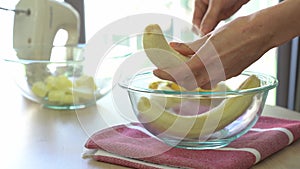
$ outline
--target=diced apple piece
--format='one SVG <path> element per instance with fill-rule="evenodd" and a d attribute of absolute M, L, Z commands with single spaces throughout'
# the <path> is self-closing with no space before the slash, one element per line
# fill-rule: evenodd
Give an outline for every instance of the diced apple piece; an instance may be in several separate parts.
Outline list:
<path fill-rule="evenodd" d="M 62 102 L 60 101 L 64 98 L 65 92 L 66 91 L 56 90 L 51 90 L 50 92 L 49 90 L 48 96 L 48 100 L 52 102 Z"/>
<path fill-rule="evenodd" d="M 45 81 L 47 85 L 48 90 L 64 90 L 68 88 L 72 87 L 72 81 L 67 78 L 66 76 L 62 75 L 61 75 L 57 77 L 53 76 L 50 76 L 45 79 Z"/>
<path fill-rule="evenodd" d="M 57 77 L 57 81 L 56 86 L 57 89 L 62 90 L 72 87 L 72 81 L 67 78 L 66 76 L 62 75 L 61 75 Z"/>
<path fill-rule="evenodd" d="M 81 87 L 74 87 L 73 90 L 73 95 L 76 97 L 74 98 L 83 99 L 89 100 L 94 98 L 94 89 L 93 89 L 89 87 L 83 86 Z"/>
<path fill-rule="evenodd" d="M 80 87 L 84 86 L 92 89 L 96 89 L 97 88 L 95 83 L 93 77 L 85 75 L 83 75 L 77 79 L 74 83 L 75 88 L 76 87 Z"/>
<path fill-rule="evenodd" d="M 94 93 L 96 89 L 96 85 L 94 81 L 93 77 L 85 75 L 82 76 L 77 79 L 74 83 L 65 76 L 63 75 L 59 75 L 61 76 L 48 76 L 44 81 L 36 82 L 32 88 L 33 93 L 36 95 L 40 97 L 48 97 L 49 102 L 56 102 L 62 104 L 66 104 L 79 103 L 81 99 L 82 100 L 90 100 L 94 98 Z"/>
<path fill-rule="evenodd" d="M 73 95 L 71 94 L 65 94 L 62 100 L 60 101 L 65 104 L 69 104 L 76 103 L 77 102 Z"/>
<path fill-rule="evenodd" d="M 45 83 L 41 82 L 37 82 L 33 84 L 32 88 L 32 92 L 37 96 L 41 97 L 45 97 L 47 94 L 48 90 Z"/>
<path fill-rule="evenodd" d="M 52 76 L 48 76 L 45 80 L 46 85 L 48 90 L 52 90 L 57 88 L 55 87 L 56 85 L 56 77 Z"/>

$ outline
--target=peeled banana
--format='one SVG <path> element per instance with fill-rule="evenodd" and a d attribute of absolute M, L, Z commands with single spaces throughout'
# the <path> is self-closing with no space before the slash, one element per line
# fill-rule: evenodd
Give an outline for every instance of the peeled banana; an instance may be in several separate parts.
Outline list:
<path fill-rule="evenodd" d="M 233 97 L 223 100 L 219 105 L 204 113 L 197 115 L 187 116 L 176 114 L 166 111 L 166 108 L 159 103 L 154 99 L 143 97 L 140 98 L 137 108 L 139 112 L 139 116 L 138 116 L 140 120 L 148 130 L 155 134 L 160 134 L 162 133 L 168 136 L 174 137 L 178 137 L 188 139 L 192 139 L 200 137 L 214 132 L 222 129 L 229 124 L 235 120 L 244 113 L 251 104 L 255 93 Z M 239 88 L 239 90 L 254 88 L 260 86 L 260 81 L 258 77 L 251 75 L 243 82 Z"/>
<path fill-rule="evenodd" d="M 206 98 L 204 97 L 200 99 L 198 98 L 189 98 L 171 97 L 161 96 L 155 95 L 157 96 L 151 96 L 152 100 L 156 99 L 156 102 L 165 107 L 166 108 L 170 108 L 180 104 L 188 100 L 190 102 L 195 102 L 202 105 L 203 106 L 211 106 L 219 104 L 223 99 L 221 98 L 210 99 L 209 97 Z M 172 91 L 178 91 L 187 92 L 188 90 L 171 81 L 156 81 L 149 84 L 149 89 L 155 90 Z M 226 83 L 220 82 L 214 88 L 210 90 L 206 90 L 199 88 L 194 89 L 192 92 L 223 92 L 232 90 L 225 84 Z"/>
<path fill-rule="evenodd" d="M 145 28 L 143 36 L 143 47 L 146 53 L 146 54 L 152 63 L 156 66 L 161 69 L 177 66 L 187 61 L 189 59 L 188 58 L 182 55 L 175 50 L 171 47 L 169 45 L 165 38 L 161 29 L 159 25 L 157 24 L 150 24 Z"/>

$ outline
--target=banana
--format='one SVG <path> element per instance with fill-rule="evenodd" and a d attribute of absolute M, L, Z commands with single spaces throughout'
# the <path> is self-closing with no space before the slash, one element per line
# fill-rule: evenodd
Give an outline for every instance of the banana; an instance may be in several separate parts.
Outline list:
<path fill-rule="evenodd" d="M 147 56 L 154 65 L 161 69 L 178 66 L 179 65 L 187 61 L 189 58 L 186 57 L 182 55 L 175 50 L 171 47 L 169 45 L 165 38 L 161 29 L 159 25 L 157 24 L 150 24 L 145 28 L 143 36 L 143 47 L 145 51 Z"/>
<path fill-rule="evenodd" d="M 161 69 L 172 67 L 175 67 L 187 61 L 188 61 L 189 58 L 183 55 L 182 55 L 171 47 L 169 45 L 165 38 L 163 33 L 159 25 L 157 24 L 150 24 L 145 28 L 143 36 L 143 44 L 144 50 L 147 56 L 154 65 Z M 170 88 L 177 91 L 181 91 L 186 90 L 174 83 L 159 81 L 150 84 L 149 87 L 151 89 L 156 89 L 162 84 L 168 83 L 167 84 L 167 88 Z M 229 89 L 225 84 L 221 83 L 217 85 L 215 89 L 211 90 L 206 90 L 199 88 L 195 89 L 200 92 L 207 91 L 222 91 L 229 90 Z"/>
<path fill-rule="evenodd" d="M 204 113 L 197 115 L 187 116 L 176 114 L 166 111 L 166 108 L 159 103 L 154 99 L 143 97 L 140 98 L 137 108 L 139 112 L 138 118 L 144 125 L 149 131 L 155 134 L 164 134 L 171 137 L 178 137 L 188 139 L 192 139 L 207 135 L 220 130 L 235 120 L 244 113 L 251 104 L 255 93 L 244 95 L 230 98 L 223 100 L 219 105 Z M 260 86 L 260 81 L 258 77 L 251 75 L 240 85 L 239 90 L 255 88 Z"/>
<path fill-rule="evenodd" d="M 198 98 L 193 99 L 191 98 L 170 97 L 163 96 L 151 96 L 151 99 L 156 99 L 156 102 L 160 103 L 163 106 L 168 109 L 169 108 L 176 106 L 186 101 L 191 101 L 196 102 L 202 105 L 203 106 L 210 106 L 217 105 L 224 99 L 220 98 L 216 99 L 204 98 L 204 97 L 200 99 Z M 156 81 L 149 84 L 149 89 L 155 90 L 172 91 L 184 91 L 182 92 L 189 91 L 184 88 L 173 82 L 169 81 L 164 81 L 160 80 L 162 81 Z M 192 91 L 197 92 L 219 92 L 230 91 L 230 89 L 225 83 L 221 82 L 219 83 L 218 83 L 216 87 L 210 90 L 200 89 L 202 88 L 197 88 Z"/>

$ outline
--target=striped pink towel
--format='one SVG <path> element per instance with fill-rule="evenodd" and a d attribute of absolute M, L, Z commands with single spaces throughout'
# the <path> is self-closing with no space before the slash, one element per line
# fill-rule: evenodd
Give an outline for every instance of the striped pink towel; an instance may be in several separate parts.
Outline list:
<path fill-rule="evenodd" d="M 280 119 L 271 117 L 262 116 L 250 131 L 226 147 L 214 150 L 190 150 L 170 147 L 147 134 L 139 124 L 121 125 L 106 129 L 97 132 L 89 138 L 85 145 L 88 151 L 84 153 L 84 157 L 91 157 L 96 160 L 109 163 L 135 168 L 188 168 L 211 169 L 233 169 L 245 169 L 249 168 L 255 164 L 287 146 L 300 138 L 300 121 Z"/>

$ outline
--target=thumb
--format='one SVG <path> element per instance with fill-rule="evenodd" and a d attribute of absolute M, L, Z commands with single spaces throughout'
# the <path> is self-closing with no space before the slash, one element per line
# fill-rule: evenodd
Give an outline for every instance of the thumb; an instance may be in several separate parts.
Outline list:
<path fill-rule="evenodd" d="M 186 56 L 190 55 L 194 55 L 206 42 L 208 38 L 209 38 L 211 34 L 208 34 L 195 41 L 187 43 L 171 42 L 170 41 L 170 46 L 174 49 L 181 54 Z"/>
<path fill-rule="evenodd" d="M 170 46 L 178 52 L 183 55 L 186 56 L 195 54 L 195 51 L 188 46 L 188 45 L 184 43 L 174 42 L 170 42 Z"/>

